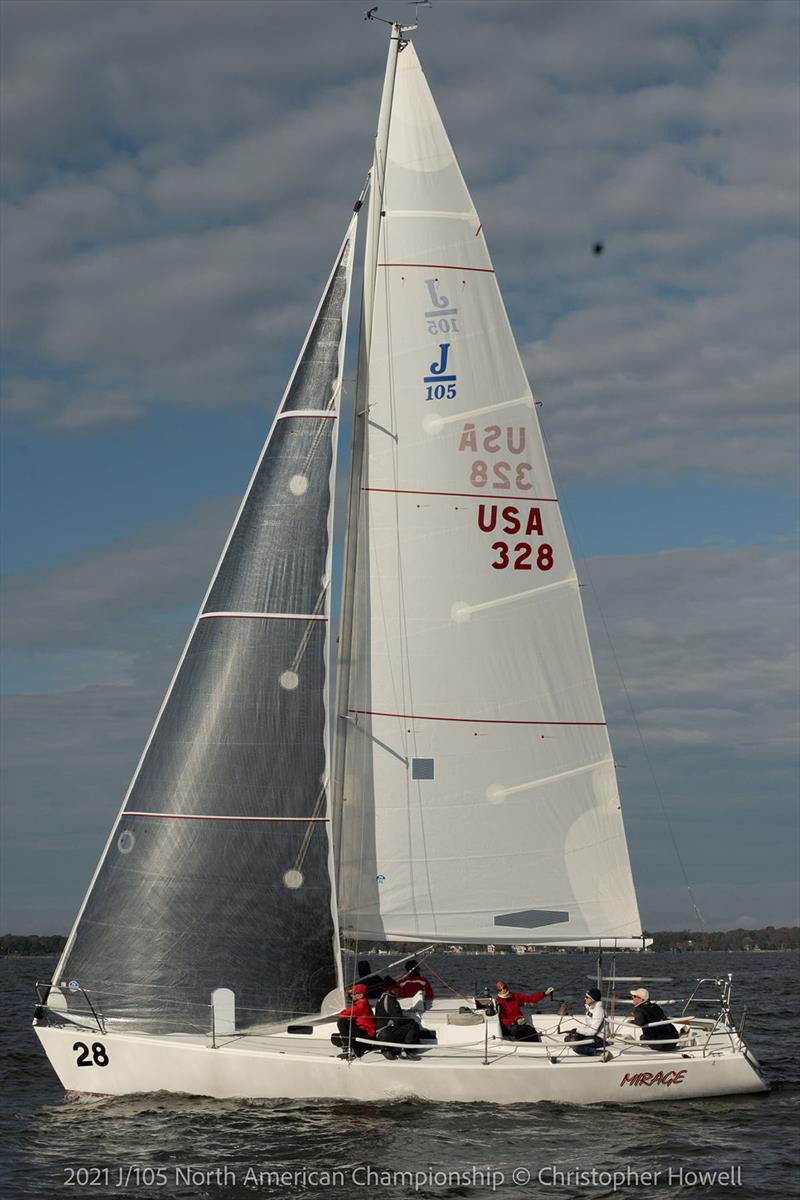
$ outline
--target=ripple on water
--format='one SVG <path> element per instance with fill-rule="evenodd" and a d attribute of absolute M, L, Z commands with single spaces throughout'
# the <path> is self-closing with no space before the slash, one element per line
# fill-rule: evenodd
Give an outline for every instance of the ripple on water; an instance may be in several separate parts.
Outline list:
<path fill-rule="evenodd" d="M 174 1173 L 176 1167 L 227 1168 L 237 1175 L 237 1184 L 88 1189 L 82 1194 L 128 1200 L 166 1200 L 167 1196 L 235 1200 L 279 1197 L 284 1200 L 354 1200 L 361 1196 L 392 1200 L 407 1196 L 571 1200 L 624 1196 L 641 1200 L 676 1200 L 681 1195 L 783 1199 L 793 1193 L 796 1102 L 800 1091 L 800 1031 L 796 1030 L 796 955 L 652 955 L 645 974 L 672 975 L 683 987 L 697 975 L 735 971 L 735 1006 L 748 1005 L 748 1037 L 774 1086 L 770 1095 L 719 1098 L 701 1102 L 584 1108 L 550 1103 L 504 1107 L 475 1104 L 434 1105 L 407 1098 L 380 1104 L 271 1101 L 217 1101 L 165 1094 L 104 1098 L 79 1098 L 67 1102 L 30 1029 L 32 981 L 46 971 L 41 960 L 6 960 L 2 967 L 7 1020 L 0 1047 L 6 1086 L 0 1105 L 0 1142 L 13 1149 L 4 1168 L 3 1197 L 48 1198 L 64 1193 L 65 1169 L 80 1165 L 145 1167 Z M 742 1164 L 744 1187 L 681 1192 L 674 1187 L 608 1189 L 563 1184 L 514 1188 L 509 1179 L 514 1168 L 567 1170 L 662 1170 L 682 1164 L 688 1169 L 720 1170 L 732 1162 Z M 243 1181 L 247 1169 L 301 1171 L 315 1169 L 350 1171 L 359 1164 L 381 1171 L 493 1169 L 507 1176 L 503 1186 L 428 1183 L 415 1192 L 403 1183 L 355 1189 L 349 1176 L 345 1186 L 246 1186 Z M 591 967 L 589 958 L 572 954 L 503 961 L 512 986 L 525 990 L 549 984 L 566 986 L 573 1001 Z M 434 960 L 436 969 L 467 990 L 475 978 L 497 978 L 496 960 L 452 957 Z M 619 974 L 641 973 L 641 960 L 620 957 Z M 767 994 L 774 1003 L 762 1012 Z"/>

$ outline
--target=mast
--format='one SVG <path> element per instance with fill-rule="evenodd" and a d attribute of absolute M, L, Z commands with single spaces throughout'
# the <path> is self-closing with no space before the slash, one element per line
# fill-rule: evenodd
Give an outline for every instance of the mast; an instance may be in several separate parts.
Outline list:
<path fill-rule="evenodd" d="M 339 851 L 341 837 L 345 750 L 347 734 L 347 699 L 349 688 L 353 617 L 353 603 L 357 556 L 358 514 L 360 503 L 367 406 L 369 366 L 379 245 L 382 224 L 387 152 L 398 55 L 404 43 L 403 34 L 417 26 L 392 22 L 371 173 L 367 228 L 365 243 L 364 275 L 353 425 L 353 435 L 346 530 L 344 572 L 340 621 L 335 710 L 336 715 L 333 736 L 333 797 L 332 810 L 334 857 L 338 877 Z"/>

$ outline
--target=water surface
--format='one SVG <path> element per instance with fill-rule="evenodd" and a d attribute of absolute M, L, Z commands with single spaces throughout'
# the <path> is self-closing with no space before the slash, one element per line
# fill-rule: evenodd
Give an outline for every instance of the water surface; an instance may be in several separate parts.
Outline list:
<path fill-rule="evenodd" d="M 622 1196 L 644 1200 L 684 1197 L 787 1197 L 796 1194 L 798 1147 L 796 1104 L 800 1092 L 799 955 L 699 953 L 618 956 L 619 975 L 672 976 L 674 983 L 653 988 L 661 995 L 684 995 L 697 977 L 734 973 L 734 1008 L 737 1018 L 747 1006 L 747 1038 L 773 1088 L 768 1095 L 624 1106 L 434 1104 L 407 1100 L 383 1104 L 283 1101 L 219 1101 L 165 1094 L 67 1101 L 30 1027 L 34 980 L 50 977 L 54 960 L 26 958 L 0 959 L 4 1018 L 0 1047 L 5 1082 L 0 1103 L 0 1135 L 5 1161 L 0 1182 L 4 1198 L 91 1196 L 135 1200 L 193 1197 L 221 1200 L 285 1197 L 295 1200 L 420 1197 L 578 1200 Z M 594 969 L 593 956 L 571 954 L 512 957 L 436 956 L 430 965 L 458 991 L 502 977 L 521 990 L 539 990 L 551 984 L 577 1003 Z"/>

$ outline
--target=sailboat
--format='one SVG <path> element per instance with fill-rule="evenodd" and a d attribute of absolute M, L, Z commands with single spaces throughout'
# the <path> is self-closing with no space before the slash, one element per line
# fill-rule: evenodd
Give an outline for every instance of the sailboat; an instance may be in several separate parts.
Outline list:
<path fill-rule="evenodd" d="M 434 1101 L 625 1103 L 765 1090 L 759 1068 L 731 1014 L 729 979 L 711 1008 L 683 1010 L 680 1041 L 668 1054 L 609 1020 L 600 1055 L 573 1054 L 557 1014 L 537 1014 L 541 1042 L 504 1040 L 495 1010 L 480 997 L 433 1000 L 418 1061 L 341 1053 L 333 1036 L 361 948 L 377 940 L 398 946 L 398 955 L 452 943 L 596 947 L 604 953 L 646 946 L 632 879 L 613 761 L 573 564 L 526 374 L 510 328 L 482 227 L 405 25 L 392 25 L 373 163 L 221 557 L 53 978 L 37 997 L 34 1030 L 66 1091 L 112 1095 L 160 1090 L 217 1097 L 382 1098 L 409 1094 Z M 335 697 L 331 705 L 333 499 L 350 294 L 359 214 L 369 192 Z"/>

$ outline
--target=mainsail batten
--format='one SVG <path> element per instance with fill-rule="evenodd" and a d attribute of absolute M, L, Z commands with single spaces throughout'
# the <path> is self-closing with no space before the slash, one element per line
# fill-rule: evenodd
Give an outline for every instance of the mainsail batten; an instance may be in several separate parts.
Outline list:
<path fill-rule="evenodd" d="M 586 632 L 578 584 L 528 383 L 506 315 L 480 222 L 411 44 L 399 57 L 389 131 L 373 318 L 368 357 L 367 426 L 362 474 L 342 814 L 340 893 L 341 926 L 352 937 L 394 940 L 587 942 L 641 937 L 609 741 Z"/>
<path fill-rule="evenodd" d="M 235 992 L 240 1026 L 317 1011 L 324 996 L 341 982 L 336 914 L 332 897 L 328 794 L 329 754 L 327 720 L 329 593 L 335 441 L 356 227 L 354 216 L 188 642 L 54 980 L 70 1007 L 81 1008 L 87 993 L 109 1021 L 120 1018 L 144 1029 L 208 1029 L 211 991 L 224 986 Z"/>

